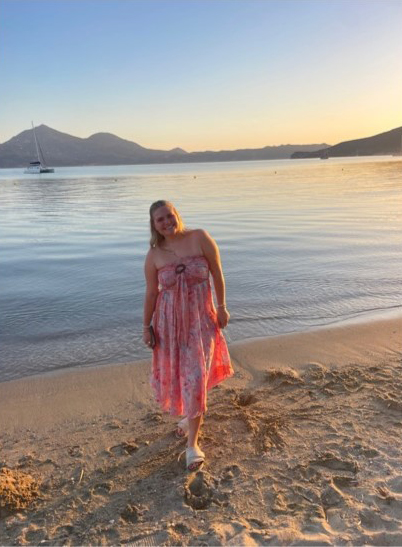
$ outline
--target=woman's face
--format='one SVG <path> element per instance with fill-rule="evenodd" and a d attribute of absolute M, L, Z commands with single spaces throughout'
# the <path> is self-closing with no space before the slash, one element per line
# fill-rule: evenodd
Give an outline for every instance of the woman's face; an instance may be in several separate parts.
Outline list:
<path fill-rule="evenodd" d="M 157 231 L 160 234 L 165 237 L 171 236 L 176 234 L 178 230 L 178 225 L 179 225 L 177 217 L 172 207 L 170 206 L 160 206 L 153 214 L 153 220 L 154 226 Z"/>

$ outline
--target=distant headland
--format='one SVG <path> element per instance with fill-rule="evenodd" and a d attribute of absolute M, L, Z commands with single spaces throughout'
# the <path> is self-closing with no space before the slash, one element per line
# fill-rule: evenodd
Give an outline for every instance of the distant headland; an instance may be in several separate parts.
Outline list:
<path fill-rule="evenodd" d="M 370 137 L 347 141 L 342 142 L 333 146 L 327 147 L 314 151 L 308 150 L 300 151 L 296 151 L 291 155 L 291 159 L 314 158 L 345 157 L 354 156 L 392 155 L 402 155 L 402 126 L 395 129 L 375 135 Z"/>

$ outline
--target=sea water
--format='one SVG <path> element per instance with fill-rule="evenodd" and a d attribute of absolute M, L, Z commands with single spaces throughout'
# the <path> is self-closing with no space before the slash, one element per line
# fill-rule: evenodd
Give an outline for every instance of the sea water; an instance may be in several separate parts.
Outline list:
<path fill-rule="evenodd" d="M 219 244 L 227 288 L 227 302 L 232 320 L 225 332 L 229 341 L 301 331 L 357 317 L 368 318 L 377 313 L 401 312 L 402 232 L 402 160 L 390 157 L 322 159 L 132 166 L 57 168 L 55 174 L 23 175 L 23 169 L 0 169 L 0 229 L 1 233 L 0 286 L 1 342 L 0 351 L 0 381 L 67 368 L 133 361 L 151 356 L 142 343 L 142 309 L 144 290 L 143 261 L 149 245 L 149 205 L 158 198 L 174 201 L 188 228 L 206 228 Z"/>

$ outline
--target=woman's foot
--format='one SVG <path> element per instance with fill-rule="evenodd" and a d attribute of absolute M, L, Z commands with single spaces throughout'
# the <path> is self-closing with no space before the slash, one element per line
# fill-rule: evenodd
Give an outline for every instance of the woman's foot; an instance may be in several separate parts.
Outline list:
<path fill-rule="evenodd" d="M 189 429 L 189 425 L 188 420 L 185 416 L 181 421 L 178 422 L 175 433 L 176 437 L 180 439 L 184 438 L 188 436 Z"/>
<path fill-rule="evenodd" d="M 186 450 L 186 466 L 188 471 L 192 472 L 201 469 L 204 463 L 205 459 L 205 455 L 198 446 L 193 447 L 188 447 Z"/>

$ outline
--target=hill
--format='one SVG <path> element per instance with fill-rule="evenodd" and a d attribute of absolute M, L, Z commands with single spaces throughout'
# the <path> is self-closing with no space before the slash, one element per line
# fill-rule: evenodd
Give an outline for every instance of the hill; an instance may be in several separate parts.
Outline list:
<path fill-rule="evenodd" d="M 133 142 L 128 141 L 109 133 L 97 133 L 85 139 L 69 135 L 50 128 L 45 125 L 40 125 L 35 131 L 48 164 L 54 166 L 105 165 L 109 165 L 163 162 L 168 162 L 171 157 L 178 157 L 185 152 L 177 148 L 171 151 L 164 151 L 147 149 Z M 0 145 L 0 167 L 23 167 L 36 158 L 33 130 L 31 129 L 22 132 L 5 143 Z"/>
<path fill-rule="evenodd" d="M 368 156 L 377 155 L 382 155 L 401 154 L 402 150 L 402 126 L 395 129 L 379 134 L 370 137 L 341 142 L 333 146 L 327 147 L 314 151 L 307 150 L 294 152 L 291 156 L 292 159 L 328 157 Z"/>
<path fill-rule="evenodd" d="M 217 161 L 234 161 L 264 159 L 287 159 L 295 152 L 302 150 L 311 152 L 329 146 L 325 144 L 268 146 L 260 149 L 244 149 L 218 152 L 210 151 L 189 153 L 180 148 L 176 148 L 167 151 L 150 149 L 143 147 L 136 143 L 118 137 L 109 133 L 97 133 L 87 138 L 80 138 L 60 132 L 44 125 L 36 127 L 36 134 L 44 153 L 46 162 L 52 166 L 115 165 L 147 164 L 158 163 L 210 162 Z M 0 168 L 24 167 L 36 158 L 33 129 L 22 132 L 0 146 Z"/>

